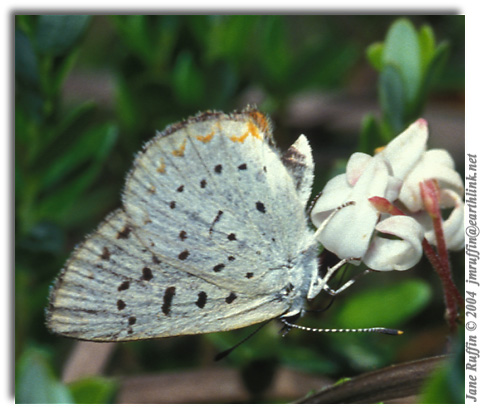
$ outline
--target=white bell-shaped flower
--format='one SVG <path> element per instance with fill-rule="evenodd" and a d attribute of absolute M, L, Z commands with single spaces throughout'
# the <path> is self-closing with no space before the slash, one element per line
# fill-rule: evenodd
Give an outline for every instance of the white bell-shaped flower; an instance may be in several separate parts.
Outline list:
<path fill-rule="evenodd" d="M 375 228 L 375 231 L 393 236 L 397 239 L 386 238 L 379 235 L 375 235 L 362 261 L 370 268 L 379 271 L 385 271 L 396 270 L 401 271 L 409 269 L 418 263 L 422 255 L 422 243 L 424 232 L 420 224 L 416 222 L 413 218 L 406 216 L 391 216 L 378 223 Z"/>
<path fill-rule="evenodd" d="M 420 190 L 420 183 L 427 179 L 437 179 L 441 189 L 441 207 L 454 208 L 444 225 L 447 246 L 455 251 L 463 246 L 463 220 L 464 204 L 460 197 L 463 192 L 463 184 L 459 174 L 454 169 L 453 160 L 445 150 L 426 150 L 428 134 L 428 125 L 424 119 L 419 119 L 405 130 L 374 156 L 355 152 L 348 161 L 345 174 L 337 176 L 328 182 L 321 196 L 312 208 L 311 217 L 313 224 L 318 228 L 317 237 L 324 247 L 342 259 L 360 259 L 369 267 L 376 270 L 405 270 L 415 265 L 420 260 L 422 253 L 422 241 L 425 237 L 428 241 L 435 243 L 432 225 L 425 216 Z M 392 203 L 399 200 L 409 212 L 402 216 L 392 216 L 388 214 L 381 214 L 368 199 L 373 197 L 381 197 Z M 379 236 L 379 233 L 395 236 L 391 238 Z M 339 209 L 351 200 L 354 204 Z"/>
<path fill-rule="evenodd" d="M 321 196 L 312 209 L 311 218 L 314 225 L 320 227 L 338 207 L 350 201 L 356 203 L 340 210 L 329 219 L 327 225 L 319 231 L 319 241 L 330 251 L 334 253 L 341 259 L 356 258 L 362 259 L 366 252 L 379 217 L 379 212 L 369 203 L 368 198 L 374 196 L 385 196 L 390 185 L 389 178 L 389 169 L 384 157 L 365 159 L 363 153 L 355 153 L 347 166 L 347 173 L 337 176 L 328 182 Z M 359 170 L 360 166 L 355 163 L 362 159 L 366 164 Z"/>
<path fill-rule="evenodd" d="M 399 200 L 413 213 L 424 209 L 420 191 L 419 184 L 424 181 L 430 179 L 436 179 L 439 185 L 440 189 L 449 189 L 455 192 L 459 195 L 463 195 L 463 182 L 459 174 L 455 171 L 452 157 L 445 150 L 433 149 L 425 152 L 412 170 L 408 173 L 404 180 L 399 196 Z"/>
<path fill-rule="evenodd" d="M 443 232 L 447 248 L 453 251 L 457 251 L 463 249 L 465 245 L 464 220 L 464 207 L 465 205 L 461 197 L 454 191 L 447 189 L 440 190 L 440 204 L 441 208 L 453 208 L 447 219 L 443 221 Z M 430 244 L 437 245 L 435 233 L 431 217 L 430 217 L 426 211 L 421 211 L 414 215 L 414 217 L 423 227 L 425 231 L 425 237 Z"/>

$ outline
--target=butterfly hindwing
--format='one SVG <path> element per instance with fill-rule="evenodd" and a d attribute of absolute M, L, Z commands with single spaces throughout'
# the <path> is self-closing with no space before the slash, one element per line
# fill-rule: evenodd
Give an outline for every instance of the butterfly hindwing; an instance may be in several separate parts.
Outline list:
<path fill-rule="evenodd" d="M 140 243 L 123 210 L 117 210 L 109 216 L 91 236 L 77 248 L 61 274 L 51 294 L 48 321 L 49 328 L 62 335 L 90 340 L 107 341 L 130 340 L 219 331 L 234 329 L 265 320 L 282 314 L 287 308 L 286 302 L 280 300 L 273 295 L 253 295 L 224 289 L 172 267 L 161 261 Z"/>

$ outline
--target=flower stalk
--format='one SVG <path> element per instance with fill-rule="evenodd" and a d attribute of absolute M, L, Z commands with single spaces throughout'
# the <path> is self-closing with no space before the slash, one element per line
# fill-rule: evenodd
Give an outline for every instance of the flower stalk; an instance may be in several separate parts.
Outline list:
<path fill-rule="evenodd" d="M 460 308 L 464 309 L 465 304 L 464 300 L 453 281 L 450 261 L 443 229 L 443 222 L 440 209 L 440 189 L 438 183 L 435 179 L 429 179 L 420 183 L 420 191 L 425 208 L 431 218 L 433 223 L 436 241 L 437 253 L 425 238 L 423 242 L 423 247 L 426 255 L 439 276 L 442 282 L 446 307 L 446 318 L 452 332 L 456 331 Z"/>

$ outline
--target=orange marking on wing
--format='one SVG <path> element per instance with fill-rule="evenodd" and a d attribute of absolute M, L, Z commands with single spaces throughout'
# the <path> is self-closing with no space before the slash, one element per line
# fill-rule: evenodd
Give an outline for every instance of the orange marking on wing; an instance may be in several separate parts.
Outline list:
<path fill-rule="evenodd" d="M 259 138 L 261 138 L 261 136 L 258 128 L 254 123 L 250 122 L 248 124 L 248 133 L 254 137 Z"/>
<path fill-rule="evenodd" d="M 238 142 L 243 143 L 247 137 L 248 135 L 248 131 L 241 136 L 237 137 L 235 136 L 231 136 L 230 139 L 233 142 Z"/>
<path fill-rule="evenodd" d="M 204 143 L 207 143 L 211 141 L 214 135 L 214 132 L 211 132 L 210 134 L 203 136 L 197 136 L 196 139 Z"/>
<path fill-rule="evenodd" d="M 263 133 L 267 133 L 270 132 L 270 122 L 267 116 L 255 109 L 250 111 L 249 110 L 248 114 L 253 120 L 253 121 L 256 126 L 256 128 L 259 128 Z M 254 132 L 258 132 L 259 131 L 254 131 Z M 256 136 L 258 137 L 258 135 L 255 135 Z M 253 132 L 252 133 L 254 136 Z"/>
<path fill-rule="evenodd" d="M 186 142 L 187 140 L 185 139 L 180 147 L 180 148 L 177 149 L 172 151 L 172 154 L 176 157 L 183 157 L 185 152 Z"/>
<path fill-rule="evenodd" d="M 158 168 L 157 167 L 157 172 L 160 173 L 165 173 L 166 166 L 165 162 L 163 158 L 161 158 L 160 164 Z"/>

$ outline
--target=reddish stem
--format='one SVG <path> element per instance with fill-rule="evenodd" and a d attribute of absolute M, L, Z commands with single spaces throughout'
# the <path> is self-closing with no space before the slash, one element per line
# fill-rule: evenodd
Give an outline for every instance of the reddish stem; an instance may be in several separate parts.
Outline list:
<path fill-rule="evenodd" d="M 440 191 L 437 180 L 430 179 L 420 183 L 420 192 L 426 210 L 432 219 L 436 238 L 438 252 L 446 272 L 451 272 L 449 257 L 446 243 L 443 232 L 443 221 L 441 215 L 439 200 L 440 202 Z"/>
<path fill-rule="evenodd" d="M 435 180 L 428 180 L 420 184 L 420 189 L 425 208 L 431 217 L 433 222 L 437 245 L 438 255 L 429 242 L 424 238 L 422 245 L 426 255 L 442 282 L 446 307 L 446 318 L 452 331 L 456 331 L 456 321 L 458 317 L 458 307 L 464 307 L 464 300 L 453 282 L 448 252 L 443 231 L 443 227 L 440 209 L 440 191 L 438 184 Z M 368 199 L 372 204 L 379 211 L 393 215 L 407 215 L 391 203 L 391 202 L 384 198 L 376 196 Z"/>
<path fill-rule="evenodd" d="M 443 221 L 441 216 L 440 203 L 440 189 L 437 180 L 430 179 L 420 183 L 420 191 L 424 205 L 432 220 L 435 234 L 438 254 L 435 264 L 431 260 L 432 264 L 439 274 L 443 284 L 445 300 L 447 308 L 447 318 L 453 332 L 456 328 L 456 320 L 458 316 L 457 308 L 464 306 L 464 301 L 453 281 L 452 277 L 450 261 L 444 234 L 443 229 Z M 435 268 L 436 262 L 440 262 L 440 269 Z"/>

